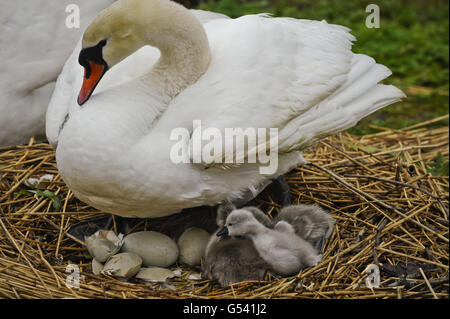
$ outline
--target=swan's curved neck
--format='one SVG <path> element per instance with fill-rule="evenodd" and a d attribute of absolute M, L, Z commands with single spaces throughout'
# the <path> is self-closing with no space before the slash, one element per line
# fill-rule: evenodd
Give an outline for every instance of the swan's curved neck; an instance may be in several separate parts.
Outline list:
<path fill-rule="evenodd" d="M 193 47 L 186 43 L 180 43 L 175 47 L 165 50 L 161 50 L 161 56 L 158 62 L 152 70 L 151 69 L 150 76 L 155 80 L 159 80 L 162 85 L 163 85 L 165 93 L 173 97 L 190 85 L 196 82 L 200 76 L 204 74 L 210 63 L 210 55 L 209 46 Z"/>
<path fill-rule="evenodd" d="M 97 46 L 100 41 L 106 41 L 102 52 L 104 60 L 110 68 L 119 63 L 142 47 L 148 45 L 158 48 L 161 53 L 160 59 L 153 68 L 143 79 L 150 82 L 147 86 L 161 90 L 158 86 L 162 86 L 162 90 L 170 96 L 174 96 L 193 83 L 207 70 L 211 59 L 211 54 L 207 36 L 203 27 L 197 18 L 186 8 L 172 1 L 166 0 L 118 0 L 99 14 L 87 29 L 83 37 L 83 47 Z"/>
<path fill-rule="evenodd" d="M 155 32 L 150 31 L 147 40 L 147 44 L 158 48 L 161 52 L 161 56 L 159 60 L 149 73 L 144 78 L 152 82 L 153 86 L 157 82 L 162 86 L 166 94 L 173 97 L 190 85 L 196 82 L 206 71 L 211 61 L 211 53 L 207 36 L 203 27 L 191 12 L 185 8 L 171 2 L 165 2 L 169 5 L 165 9 L 166 18 L 155 28 L 155 21 L 151 24 Z"/>

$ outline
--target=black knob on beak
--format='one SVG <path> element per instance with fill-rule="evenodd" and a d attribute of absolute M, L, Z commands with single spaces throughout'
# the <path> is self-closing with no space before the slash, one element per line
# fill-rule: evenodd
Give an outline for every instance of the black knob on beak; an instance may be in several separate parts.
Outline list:
<path fill-rule="evenodd" d="M 224 227 L 216 234 L 218 237 L 222 237 L 227 235 L 229 234 L 228 229 L 226 226 Z"/>

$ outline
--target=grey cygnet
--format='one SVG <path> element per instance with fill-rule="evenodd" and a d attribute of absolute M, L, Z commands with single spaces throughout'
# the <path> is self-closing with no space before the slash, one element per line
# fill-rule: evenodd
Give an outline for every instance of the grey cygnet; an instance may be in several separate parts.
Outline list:
<path fill-rule="evenodd" d="M 259 255 L 253 243 L 250 239 L 243 237 L 233 237 L 229 236 L 217 237 L 217 232 L 211 236 L 205 252 L 205 260 L 202 266 L 202 277 L 212 280 L 217 280 L 222 287 L 226 287 L 233 283 L 245 281 L 259 281 L 264 279 L 266 272 L 270 267 Z M 236 207 L 224 206 L 220 206 L 217 213 L 216 221 L 220 229 L 224 226 L 227 215 Z M 272 220 L 256 207 L 247 207 L 259 221 L 268 227 L 272 227 Z"/>
<path fill-rule="evenodd" d="M 245 236 L 251 239 L 255 247 L 262 259 L 264 259 L 273 271 L 282 275 L 292 275 L 297 273 L 303 268 L 317 265 L 321 260 L 321 255 L 319 255 L 311 244 L 296 234 L 294 228 L 288 223 L 284 221 L 279 221 L 273 229 L 266 227 L 263 223 L 259 222 L 251 212 L 245 208 L 232 211 L 228 216 L 224 227 L 216 234 L 220 236 Z"/>
<path fill-rule="evenodd" d="M 327 238 L 332 234 L 334 227 L 334 220 L 332 216 L 318 205 L 293 205 L 282 208 L 275 220 L 278 221 L 284 221 L 292 225 L 297 235 L 298 235 L 312 244 L 318 252 L 322 252 L 326 238 Z"/>

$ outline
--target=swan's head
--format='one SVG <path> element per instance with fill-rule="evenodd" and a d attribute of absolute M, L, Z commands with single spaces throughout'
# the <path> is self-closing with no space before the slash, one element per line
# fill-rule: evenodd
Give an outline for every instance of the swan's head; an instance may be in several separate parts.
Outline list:
<path fill-rule="evenodd" d="M 121 0 L 116 2 L 101 12 L 88 27 L 85 32 L 82 39 L 82 49 L 79 55 L 79 62 L 85 69 L 83 85 L 78 98 L 78 103 L 81 105 L 88 100 L 97 85 L 105 73 L 112 67 L 136 51 L 145 44 L 142 35 L 141 29 L 136 21 L 136 10 L 139 10 L 138 3 L 147 1 L 125 0 Z"/>
<path fill-rule="evenodd" d="M 99 14 L 85 31 L 82 40 L 82 49 L 79 55 L 79 62 L 85 69 L 84 81 L 78 99 L 80 105 L 87 101 L 104 74 L 111 68 L 142 47 L 148 45 L 157 47 L 162 51 L 169 51 L 178 46 L 180 42 L 187 41 L 195 42 L 197 38 L 206 37 L 199 22 L 187 9 L 176 3 L 166 0 L 118 0 Z"/>
<path fill-rule="evenodd" d="M 227 236 L 225 235 L 234 236 L 243 236 L 253 234 L 257 228 L 258 222 L 250 211 L 243 209 L 235 210 L 228 215 L 225 225 L 217 234 L 217 236 Z"/>

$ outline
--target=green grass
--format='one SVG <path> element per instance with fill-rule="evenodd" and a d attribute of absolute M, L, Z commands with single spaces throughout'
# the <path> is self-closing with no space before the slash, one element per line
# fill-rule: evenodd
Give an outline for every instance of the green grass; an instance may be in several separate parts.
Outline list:
<path fill-rule="evenodd" d="M 357 39 L 353 49 L 354 52 L 367 54 L 375 58 L 377 62 L 386 65 L 392 70 L 394 74 L 384 82 L 395 85 L 406 92 L 409 97 L 402 102 L 385 108 L 362 120 L 357 127 L 349 130 L 356 134 L 365 134 L 375 131 L 369 128 L 370 124 L 387 127 L 400 128 L 448 113 L 449 67 L 449 5 L 447 0 L 347 0 L 290 0 L 286 1 L 276 0 L 250 1 L 228 0 L 204 0 L 199 3 L 198 8 L 224 13 L 232 17 L 255 13 L 268 12 L 276 16 L 288 16 L 298 18 L 325 20 L 330 23 L 339 24 L 349 27 Z M 365 24 L 366 16 L 365 7 L 371 3 L 377 4 L 380 8 L 380 28 L 368 29 Z M 448 125 L 448 121 L 443 121 L 440 125 Z"/>
<path fill-rule="evenodd" d="M 434 161 L 433 165 L 429 168 L 428 167 L 428 172 L 434 176 L 449 176 L 449 161 L 447 161 L 443 155 L 439 152 L 437 156 L 434 160 Z"/>

